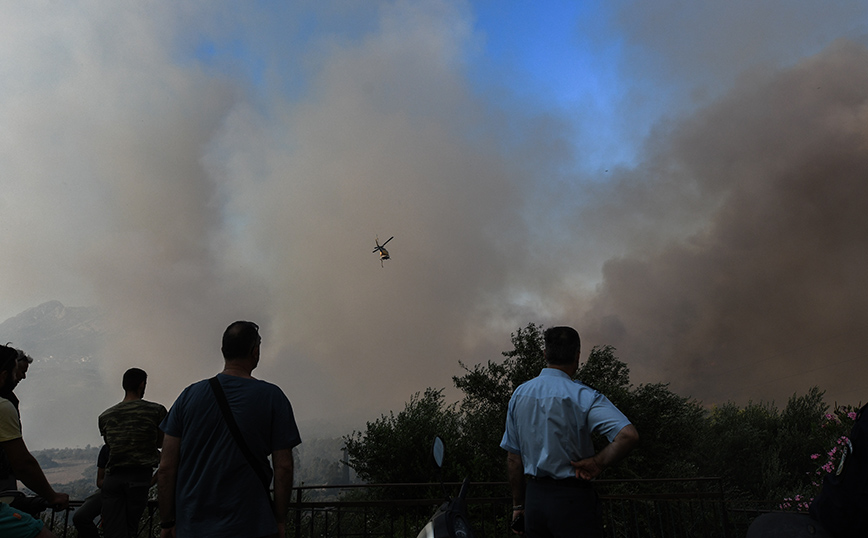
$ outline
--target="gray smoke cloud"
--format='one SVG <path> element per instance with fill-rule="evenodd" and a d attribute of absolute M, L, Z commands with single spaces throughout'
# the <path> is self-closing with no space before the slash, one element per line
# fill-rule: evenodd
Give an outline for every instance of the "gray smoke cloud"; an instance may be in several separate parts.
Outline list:
<path fill-rule="evenodd" d="M 711 403 L 729 400 L 775 400 L 784 404 L 787 397 L 817 384 L 839 403 L 856 403 L 865 399 L 864 327 L 868 324 L 864 271 L 868 242 L 866 165 L 868 156 L 868 49 L 850 42 L 838 42 L 819 55 L 782 72 L 742 80 L 727 96 L 674 127 L 662 146 L 655 146 L 640 169 L 664 171 L 643 181 L 627 180 L 612 193 L 620 201 L 618 190 L 672 190 L 672 178 L 684 196 L 705 200 L 711 209 L 708 220 L 684 238 L 643 253 L 634 253 L 609 260 L 603 268 L 604 278 L 586 322 L 596 341 L 617 345 L 645 376 L 671 380 L 675 388 Z"/>
<path fill-rule="evenodd" d="M 111 6 L 102 15 L 56 14 L 58 28 L 78 22 L 86 27 L 59 37 L 63 58 L 39 58 L 37 64 L 52 80 L 33 80 L 5 100 L 11 136 L 3 158 L 19 168 L 6 182 L 19 182 L 31 219 L 15 231 L 19 252 L 35 252 L 27 267 L 8 265 L 7 278 L 27 285 L 22 301 L 42 289 L 75 306 L 77 300 L 103 306 L 110 322 L 104 377 L 112 397 L 121 397 L 116 381 L 127 367 L 141 366 L 151 374 L 147 397 L 169 405 L 184 386 L 221 369 L 220 333 L 234 319 L 251 319 L 262 325 L 265 348 L 258 374 L 285 387 L 301 421 L 339 422 L 345 434 L 428 386 L 449 386 L 459 359 L 487 358 L 509 342 L 491 333 L 488 312 L 502 288 L 511 249 L 522 240 L 523 228 L 514 223 L 526 179 L 512 150 L 525 144 L 503 139 L 497 128 L 517 123 L 475 96 L 463 75 L 465 49 L 472 46 L 472 30 L 462 7 L 435 3 L 429 6 L 387 5 L 374 18 L 380 32 L 352 44 L 325 35 L 317 44 L 304 98 L 260 95 L 225 73 L 180 65 L 172 57 L 172 30 L 178 31 L 177 13 L 142 14 Z M 383 241 L 393 234 L 392 261 L 383 269 L 372 251 L 377 235 Z M 40 29 L 26 9 L 18 19 L 37 35 L 27 44 L 33 48 L 55 28 Z M 42 286 L 25 275 L 44 279 Z"/>
<path fill-rule="evenodd" d="M 250 319 L 263 326 L 263 360 L 256 374 L 285 388 L 301 422 L 346 434 L 429 386 L 450 388 L 460 360 L 470 364 L 499 358 L 514 330 L 530 322 L 575 324 L 590 345 L 615 344 L 639 382 L 664 381 L 701 400 L 782 398 L 813 383 L 857 401 L 855 369 L 864 300 L 858 269 L 865 250 L 860 193 L 865 161 L 865 42 L 862 4 L 842 2 L 816 13 L 808 6 L 777 20 L 781 2 L 762 9 L 612 5 L 605 20 L 577 20 L 576 31 L 602 45 L 608 32 L 617 32 L 624 46 L 616 68 L 632 85 L 619 97 L 615 131 L 644 150 L 633 159 L 586 177 L 588 156 L 600 160 L 591 111 L 560 110 L 510 90 L 518 81 L 494 78 L 482 90 L 472 83 L 486 36 L 475 24 L 473 2 L 322 3 L 247 11 L 211 2 L 137 9 L 95 1 L 68 6 L 32 4 L 8 6 L 0 26 L 0 163 L 3 187 L 5 308 L 10 315 L 51 298 L 72 305 L 97 304 L 108 312 L 112 327 L 103 370 L 106 387 L 115 387 L 126 367 L 141 366 L 151 374 L 147 397 L 168 406 L 186 385 L 220 370 L 219 337 L 231 320 Z M 393 258 L 382 267 L 372 251 L 375 237 L 386 241 Z M 682 12 L 682 32 L 672 31 L 674 12 Z M 122 394 L 86 395 L 110 404 Z"/>

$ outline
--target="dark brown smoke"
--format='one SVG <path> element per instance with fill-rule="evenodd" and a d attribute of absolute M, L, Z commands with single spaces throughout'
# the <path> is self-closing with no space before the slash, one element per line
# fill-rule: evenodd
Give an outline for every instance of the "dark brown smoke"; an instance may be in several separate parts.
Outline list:
<path fill-rule="evenodd" d="M 728 95 L 662 136 L 652 146 L 649 158 L 638 168 L 648 176 L 621 183 L 614 196 L 643 202 L 617 208 L 642 214 L 661 210 L 655 190 L 665 188 L 667 201 L 713 207 L 712 219 L 692 230 L 684 219 L 685 237 L 655 249 L 611 259 L 604 266 L 602 282 L 586 317 L 586 341 L 614 344 L 641 380 L 670 381 L 675 390 L 706 402 L 774 400 L 779 403 L 815 384 L 827 391 L 828 400 L 851 404 L 868 400 L 868 361 L 864 357 L 868 336 L 868 116 L 868 49 L 849 42 L 839 42 L 823 53 L 781 73 L 743 79 Z M 672 211 L 691 215 L 691 209 L 676 204 Z"/>

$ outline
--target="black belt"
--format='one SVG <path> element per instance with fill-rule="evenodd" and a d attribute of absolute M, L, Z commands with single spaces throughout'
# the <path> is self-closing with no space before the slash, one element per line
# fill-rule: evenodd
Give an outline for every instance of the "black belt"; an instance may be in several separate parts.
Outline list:
<path fill-rule="evenodd" d="M 582 488 L 591 488 L 593 487 L 590 481 L 572 477 L 560 479 L 548 476 L 538 477 L 531 475 L 525 475 L 528 480 L 531 481 L 543 484 L 551 484 L 560 486 Z"/>

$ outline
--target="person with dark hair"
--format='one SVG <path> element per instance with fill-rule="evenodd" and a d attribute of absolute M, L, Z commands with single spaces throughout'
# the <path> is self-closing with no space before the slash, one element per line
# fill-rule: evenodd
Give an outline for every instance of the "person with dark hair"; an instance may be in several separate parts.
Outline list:
<path fill-rule="evenodd" d="M 15 349 L 18 355 L 16 363 L 16 387 L 22 380 L 26 379 L 26 375 L 30 365 L 34 362 L 33 358 L 20 349 Z"/>
<path fill-rule="evenodd" d="M 278 386 L 253 378 L 252 373 L 259 363 L 261 341 L 258 325 L 247 320 L 230 324 L 224 333 L 222 343 L 224 370 L 215 377 L 192 384 L 183 391 L 172 406 L 161 426 L 165 436 L 158 476 L 159 511 L 163 538 L 198 536 L 218 538 L 285 536 L 285 519 L 293 481 L 293 450 L 301 441 L 290 402 Z M 269 486 L 273 479 L 273 500 Z"/>
<path fill-rule="evenodd" d="M 19 354 L 18 350 L 5 346 L 0 346 L 0 448 L 16 478 L 32 491 L 43 497 L 50 506 L 62 510 L 68 507 L 69 499 L 67 494 L 56 492 L 47 480 L 37 461 L 28 450 L 23 440 L 17 406 L 8 398 L 13 397 L 12 391 L 19 380 L 17 371 Z M 50 538 L 56 536 L 45 528 L 41 520 L 11 506 L 5 502 L 0 502 L 0 535 L 4 538 Z"/>
<path fill-rule="evenodd" d="M 106 538 L 132 538 L 137 536 L 140 518 L 147 505 L 148 491 L 152 484 L 153 470 L 159 463 L 163 435 L 158 426 L 168 413 L 163 405 L 143 399 L 147 383 L 147 374 L 139 368 L 131 368 L 124 373 L 122 383 L 125 395 L 122 401 L 102 413 L 98 418 L 99 430 L 110 450 L 101 492 L 103 529 Z"/>
<path fill-rule="evenodd" d="M 625 457 L 638 444 L 638 432 L 625 416 L 601 393 L 573 379 L 579 367 L 580 339 L 578 332 L 570 327 L 551 327 L 544 332 L 546 368 L 535 378 L 517 387 L 510 399 L 504 435 L 500 446 L 507 451 L 507 471 L 513 498 L 513 531 L 533 537 L 602 537 L 602 528 L 598 499 L 591 483 L 603 470 Z M 611 442 L 596 454 L 591 436 L 592 431 L 603 435 Z"/>
<path fill-rule="evenodd" d="M 7 342 L 8 347 L 16 352 L 17 357 L 14 363 L 13 377 L 13 381 L 7 392 L 5 398 L 12 403 L 19 415 L 19 425 L 20 423 L 19 400 L 13 391 L 22 380 L 26 378 L 26 374 L 29 368 L 29 365 L 33 363 L 33 358 L 28 355 L 20 349 L 12 348 Z M 4 454 L 0 452 L 0 491 L 14 490 L 17 489 L 17 481 L 9 463 Z"/>
<path fill-rule="evenodd" d="M 144 385 L 147 381 L 147 373 L 138 368 L 129 368 L 124 374 L 122 380 L 122 387 L 127 394 L 131 393 L 135 394 L 137 390 L 140 386 L 144 388 Z"/>
<path fill-rule="evenodd" d="M 261 341 L 258 325 L 252 322 L 242 321 L 238 321 L 231 324 L 224 332 L 221 349 L 223 355 L 225 360 L 231 360 L 242 359 L 248 356 L 254 348 L 260 345 Z"/>

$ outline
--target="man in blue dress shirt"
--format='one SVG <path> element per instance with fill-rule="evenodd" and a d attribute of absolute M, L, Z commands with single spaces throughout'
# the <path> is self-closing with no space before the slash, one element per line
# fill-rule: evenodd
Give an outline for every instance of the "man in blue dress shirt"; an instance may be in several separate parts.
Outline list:
<path fill-rule="evenodd" d="M 513 520 L 524 520 L 524 533 L 531 537 L 602 537 L 602 524 L 597 496 L 590 482 L 606 468 L 625 457 L 638 443 L 638 432 L 630 422 L 606 397 L 595 390 L 572 379 L 579 367 L 580 336 L 572 327 L 551 327 L 544 332 L 546 366 L 539 376 L 519 386 L 512 395 L 508 409 L 505 432 L 500 446 L 507 451 L 507 467 L 514 505 Z M 610 442 L 603 450 L 595 454 L 591 436 L 592 431 L 604 435 Z M 514 525 L 514 531 L 521 533 L 520 525 Z"/>

